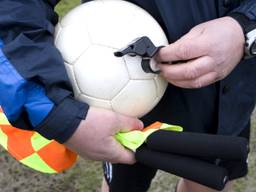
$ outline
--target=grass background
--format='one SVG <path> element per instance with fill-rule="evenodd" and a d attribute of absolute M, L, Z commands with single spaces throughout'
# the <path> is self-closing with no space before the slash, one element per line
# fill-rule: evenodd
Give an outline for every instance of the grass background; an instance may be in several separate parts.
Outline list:
<path fill-rule="evenodd" d="M 0 192 L 76 192 L 99 192 L 102 176 L 101 163 L 82 159 L 79 159 L 78 163 L 71 169 L 59 175 L 47 175 L 36 172 L 22 165 L 9 156 L 2 148 L 0 151 Z M 250 170 L 247 177 L 239 180 L 235 182 L 234 192 L 256 192 L 256 166 L 255 162 L 256 158 L 255 148 L 256 140 L 256 122 L 253 117 L 252 126 L 251 151 L 249 162 L 250 162 Z M 152 183 L 150 190 L 150 192 L 174 192 L 174 186 L 177 180 L 175 176 L 159 171 Z M 62 16 L 69 10 L 79 4 L 79 0 L 62 0 L 55 10 Z"/>

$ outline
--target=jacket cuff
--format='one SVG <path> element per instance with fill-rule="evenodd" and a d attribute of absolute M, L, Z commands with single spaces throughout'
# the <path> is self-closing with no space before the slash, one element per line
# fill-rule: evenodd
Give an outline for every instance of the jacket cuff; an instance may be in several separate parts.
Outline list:
<path fill-rule="evenodd" d="M 252 20 L 256 21 L 256 4 L 255 0 L 249 0 L 245 1 L 237 8 L 232 11 L 233 12 L 242 14 L 249 18 L 251 20 Z"/>
<path fill-rule="evenodd" d="M 227 15 L 231 17 L 234 19 L 239 23 L 243 30 L 244 34 L 248 33 L 249 32 L 254 29 L 255 29 L 256 25 L 256 22 L 251 20 L 244 14 L 236 12 L 232 12 L 229 14 Z"/>
<path fill-rule="evenodd" d="M 65 99 L 60 103 L 52 109 L 52 110 L 44 121 L 34 129 L 36 131 L 46 138 L 51 140 L 52 138 L 60 143 L 64 143 L 65 142 L 71 137 L 78 127 L 81 121 L 82 120 L 86 117 L 89 107 L 86 103 L 84 103 L 77 101 L 70 97 L 68 97 Z"/>

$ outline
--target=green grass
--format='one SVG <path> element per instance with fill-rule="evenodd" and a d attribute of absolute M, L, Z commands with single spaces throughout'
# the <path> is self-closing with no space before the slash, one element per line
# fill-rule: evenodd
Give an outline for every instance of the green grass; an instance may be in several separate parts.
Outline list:
<path fill-rule="evenodd" d="M 99 192 L 102 175 L 101 162 L 93 162 L 88 160 L 80 159 L 75 166 L 64 173 L 56 175 L 47 175 L 36 172 L 22 165 L 11 157 L 2 149 L 0 152 L 0 192 Z M 250 171 L 247 177 L 239 180 L 235 183 L 234 192 L 255 192 L 256 180 L 256 155 L 255 151 L 256 137 L 256 131 L 255 118 L 253 122 L 251 145 L 250 164 Z M 150 192 L 174 192 L 174 188 L 177 178 L 169 174 L 163 172 L 159 172 L 153 181 Z M 62 16 L 70 9 L 79 4 L 79 0 L 64 0 L 56 7 L 56 11 Z"/>
<path fill-rule="evenodd" d="M 62 17 L 71 9 L 80 4 L 80 0 L 62 0 L 56 7 L 55 9 L 58 14 Z"/>

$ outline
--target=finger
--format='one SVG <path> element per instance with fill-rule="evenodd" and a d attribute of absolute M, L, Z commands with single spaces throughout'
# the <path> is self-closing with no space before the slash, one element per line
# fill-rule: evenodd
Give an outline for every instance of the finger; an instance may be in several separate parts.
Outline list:
<path fill-rule="evenodd" d="M 162 62 L 169 62 L 183 60 L 188 60 L 196 58 L 207 54 L 207 47 L 205 43 L 203 42 L 198 38 L 182 38 L 176 42 L 169 45 L 160 49 L 156 57 L 156 60 L 161 63 Z"/>
<path fill-rule="evenodd" d="M 169 81 L 172 81 L 183 80 L 183 81 L 196 79 L 197 78 L 214 70 L 214 62 L 211 57 L 205 56 L 192 60 L 185 63 L 176 64 L 170 65 L 163 64 L 159 64 L 159 66 L 162 76 Z"/>
<path fill-rule="evenodd" d="M 118 121 L 115 131 L 114 129 L 115 133 L 113 134 L 116 134 L 118 132 L 126 132 L 134 130 L 140 130 L 144 128 L 144 125 L 142 121 L 136 118 L 124 116 L 119 114 L 117 114 L 117 121 Z"/>
<path fill-rule="evenodd" d="M 192 80 L 182 81 L 172 81 L 171 83 L 179 87 L 186 88 L 201 88 L 211 84 L 214 83 L 219 80 L 217 72 L 210 72 L 198 78 Z"/>
<path fill-rule="evenodd" d="M 136 161 L 135 157 L 134 152 L 130 151 L 131 150 L 125 149 L 122 145 L 121 146 L 118 142 L 114 148 L 113 147 L 114 151 L 115 155 L 114 155 L 113 159 L 108 160 L 112 163 L 116 163 L 129 164 L 134 164 Z"/>

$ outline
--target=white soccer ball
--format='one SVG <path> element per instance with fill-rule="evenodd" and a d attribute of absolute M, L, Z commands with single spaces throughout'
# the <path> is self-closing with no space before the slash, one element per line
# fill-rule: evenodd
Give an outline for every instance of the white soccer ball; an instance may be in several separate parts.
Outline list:
<path fill-rule="evenodd" d="M 69 12 L 57 25 L 55 35 L 55 44 L 61 53 L 64 59 L 66 69 L 74 90 L 75 96 L 78 100 L 88 103 L 88 105 L 109 109 L 125 115 L 136 117 L 140 117 L 151 111 L 160 100 L 166 89 L 168 83 L 158 75 L 144 72 L 141 66 L 141 58 L 137 57 L 125 56 L 122 58 L 115 57 L 113 53 L 127 45 L 136 38 L 144 36 L 148 36 L 155 45 L 159 46 L 168 44 L 167 38 L 159 25 L 150 14 L 141 8 L 131 3 L 120 0 L 96 0 L 81 5 Z M 154 66 L 154 61 L 151 61 L 151 65 Z"/>

